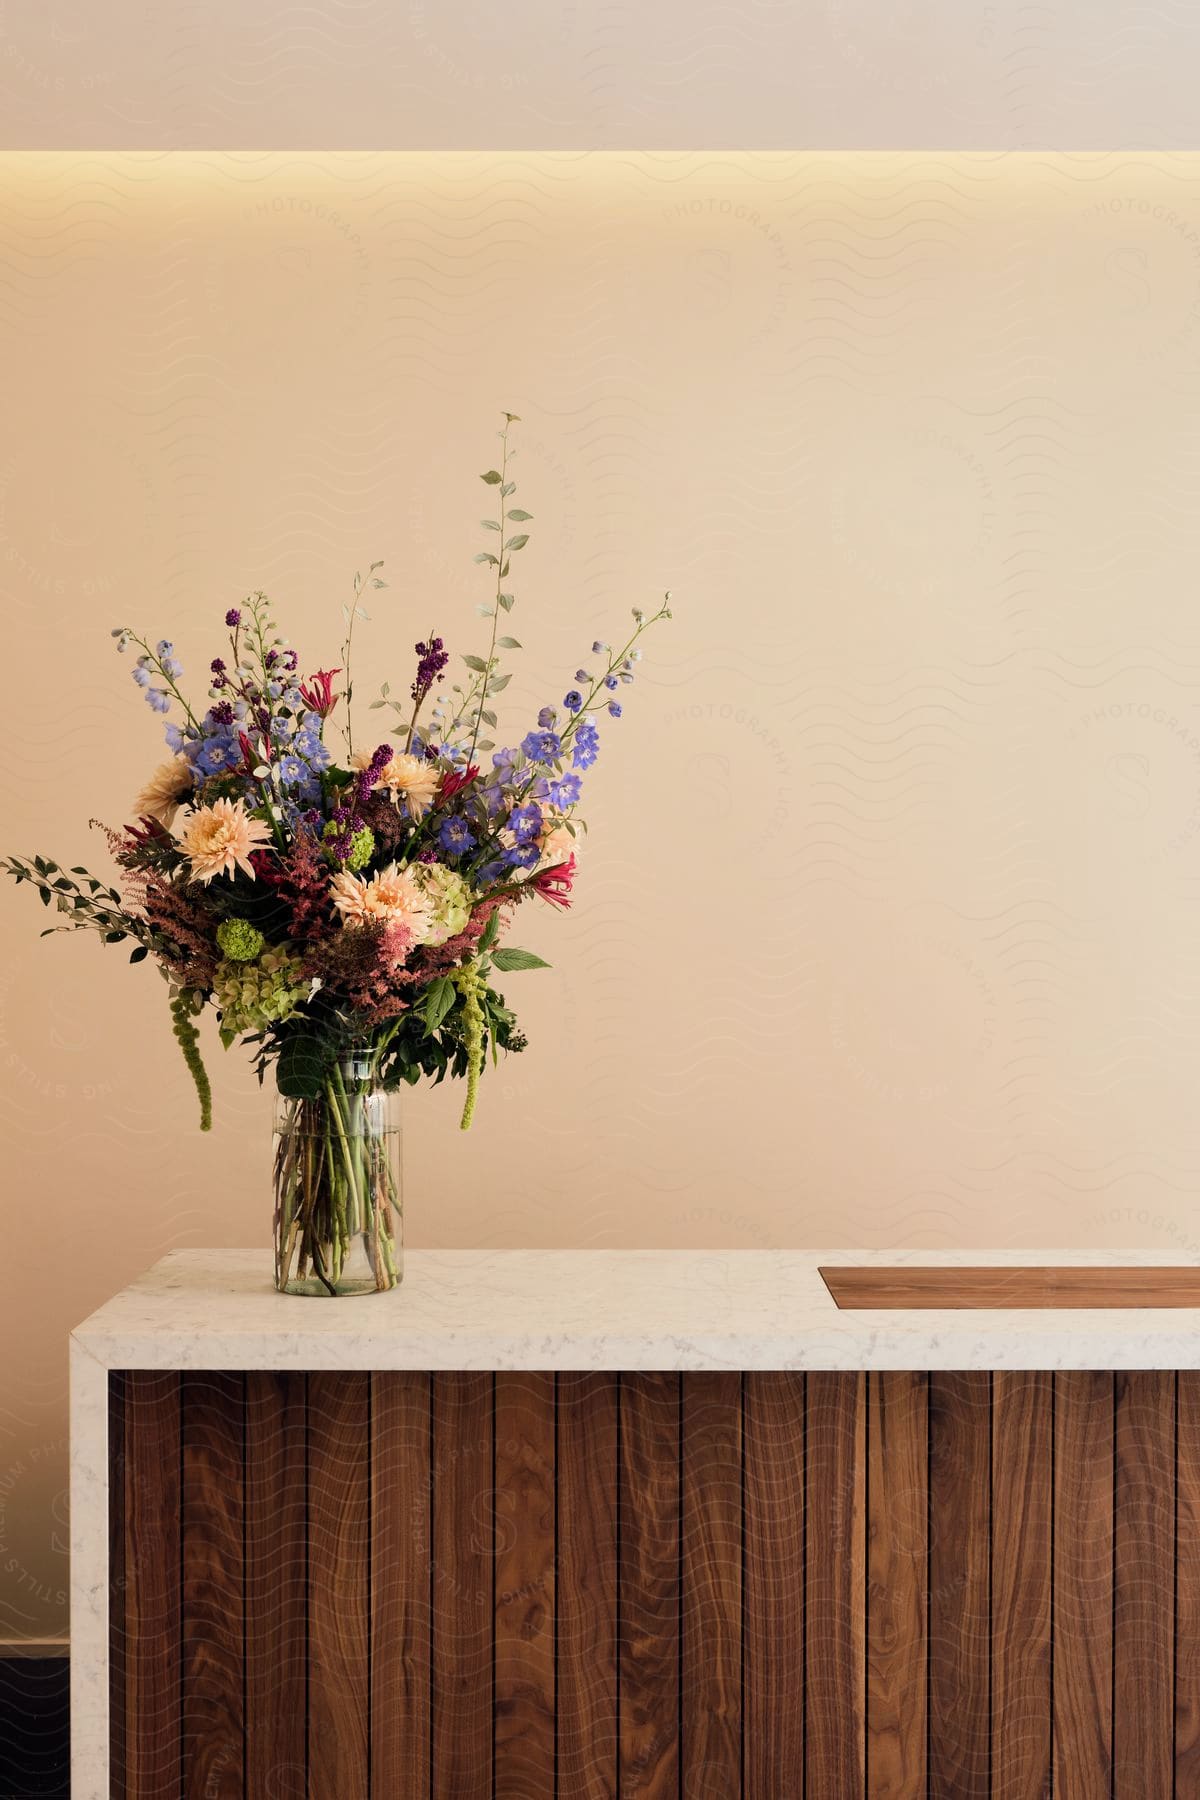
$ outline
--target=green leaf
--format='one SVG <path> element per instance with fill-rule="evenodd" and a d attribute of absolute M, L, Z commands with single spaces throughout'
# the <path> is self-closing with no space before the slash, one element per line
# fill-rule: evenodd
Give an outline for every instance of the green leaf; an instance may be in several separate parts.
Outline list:
<path fill-rule="evenodd" d="M 511 672 L 495 677 L 490 681 L 489 690 L 492 694 L 502 691 L 510 682 L 512 678 Z"/>
<path fill-rule="evenodd" d="M 484 528 L 496 531 L 501 530 L 501 525 L 499 521 L 488 519 L 483 519 L 479 522 Z"/>
<path fill-rule="evenodd" d="M 129 959 L 131 964 L 140 962 L 148 956 L 149 952 L 148 947 L 144 945 L 140 945 L 131 952 Z"/>
<path fill-rule="evenodd" d="M 495 566 L 499 560 L 491 553 L 483 552 L 474 556 L 473 561 L 477 564 L 481 564 L 486 563 Z"/>
<path fill-rule="evenodd" d="M 502 594 L 498 596 L 499 605 L 506 613 L 511 611 L 514 601 L 514 596 L 510 594 Z"/>
<path fill-rule="evenodd" d="M 506 542 L 505 547 L 506 553 L 511 553 L 519 550 L 525 546 L 529 540 L 529 534 L 520 533 Z"/>
<path fill-rule="evenodd" d="M 498 908 L 490 916 L 478 942 L 477 948 L 481 952 L 485 952 L 490 949 L 495 942 L 499 931 L 500 917 Z"/>
<path fill-rule="evenodd" d="M 325 1071 L 324 1061 L 315 1040 L 305 1034 L 287 1037 L 278 1059 L 277 1080 L 279 1091 L 285 1098 L 316 1099 L 321 1095 Z"/>
<path fill-rule="evenodd" d="M 547 968 L 551 966 L 543 959 L 530 952 L 517 948 L 502 948 L 494 953 L 493 960 L 496 967 L 503 971 L 515 971 L 539 968 Z"/>
<path fill-rule="evenodd" d="M 453 982 L 447 976 L 440 976 L 427 989 L 422 1009 L 427 1029 L 431 1033 L 436 1032 L 453 1006 L 456 998 L 456 990 Z"/>
<path fill-rule="evenodd" d="M 510 509 L 505 515 L 508 520 L 521 522 L 531 520 L 534 516 L 529 512 L 519 508 Z"/>
<path fill-rule="evenodd" d="M 488 666 L 487 662 L 479 656 L 467 654 L 463 656 L 463 660 L 466 666 L 476 672 L 482 673 L 486 673 Z"/>
<path fill-rule="evenodd" d="M 522 648 L 521 642 L 509 636 L 499 637 L 498 644 L 501 649 L 515 649 Z"/>
<path fill-rule="evenodd" d="M 500 472 L 493 469 L 482 474 L 480 478 L 486 483 L 490 485 L 496 485 L 501 483 L 503 478 Z"/>
<path fill-rule="evenodd" d="M 41 902 L 48 907 L 50 903 L 51 894 L 48 888 L 43 887 L 39 889 Z"/>

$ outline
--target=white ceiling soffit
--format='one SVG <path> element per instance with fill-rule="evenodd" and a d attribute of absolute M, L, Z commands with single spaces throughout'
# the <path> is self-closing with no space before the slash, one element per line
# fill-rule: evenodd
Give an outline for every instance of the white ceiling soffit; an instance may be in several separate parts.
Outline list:
<path fill-rule="evenodd" d="M 1200 149 L 1200 0 L 764 0 L 358 0 L 0 0 L 0 149 L 819 149 Z"/>

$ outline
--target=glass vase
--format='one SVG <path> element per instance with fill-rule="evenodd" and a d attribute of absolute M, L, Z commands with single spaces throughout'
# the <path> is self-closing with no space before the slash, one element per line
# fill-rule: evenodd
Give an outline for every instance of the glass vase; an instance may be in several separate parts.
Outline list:
<path fill-rule="evenodd" d="M 330 1071 L 318 1098 L 297 1099 L 279 1095 L 276 1101 L 273 1156 L 275 1286 L 289 1294 L 332 1297 L 390 1290 L 401 1280 L 403 1273 L 399 1096 L 379 1086 L 369 1050 L 342 1056 Z"/>

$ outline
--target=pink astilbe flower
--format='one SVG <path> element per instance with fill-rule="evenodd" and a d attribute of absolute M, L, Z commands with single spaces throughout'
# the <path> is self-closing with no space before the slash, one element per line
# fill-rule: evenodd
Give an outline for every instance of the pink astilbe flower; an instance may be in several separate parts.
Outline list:
<path fill-rule="evenodd" d="M 328 867 L 313 836 L 308 831 L 299 831 L 289 851 L 278 861 L 271 883 L 275 888 L 288 918 L 287 936 L 294 941 L 318 940 L 329 932 L 333 923 Z"/>
<path fill-rule="evenodd" d="M 126 897 L 132 902 L 136 898 L 146 919 L 177 951 L 176 961 L 181 984 L 205 990 L 211 987 L 220 953 L 212 939 L 212 918 L 204 906 L 191 897 L 185 888 L 152 871 L 139 871 L 125 885 Z"/>

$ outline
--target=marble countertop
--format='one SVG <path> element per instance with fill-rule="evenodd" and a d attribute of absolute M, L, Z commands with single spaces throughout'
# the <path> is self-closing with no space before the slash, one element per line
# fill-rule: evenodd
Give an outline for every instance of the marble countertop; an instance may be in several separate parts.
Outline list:
<path fill-rule="evenodd" d="M 838 1311 L 817 1272 L 822 1264 L 1189 1266 L 1193 1259 L 1146 1251 L 810 1251 L 426 1250 L 407 1253 L 404 1284 L 389 1294 L 330 1300 L 278 1295 L 272 1288 L 270 1253 L 266 1250 L 175 1250 L 76 1328 L 72 1344 L 102 1368 L 453 1369 L 1048 1369 L 1200 1367 L 1200 1309 Z"/>

